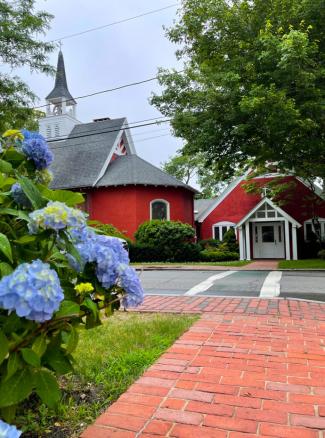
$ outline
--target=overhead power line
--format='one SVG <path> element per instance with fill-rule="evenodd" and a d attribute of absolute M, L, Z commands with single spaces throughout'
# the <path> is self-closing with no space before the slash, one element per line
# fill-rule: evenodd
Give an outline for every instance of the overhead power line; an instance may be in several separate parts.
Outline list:
<path fill-rule="evenodd" d="M 80 96 L 70 99 L 66 100 L 65 102 L 67 103 L 73 101 L 98 95 L 106 93 L 111 92 L 130 87 L 150 82 L 158 79 L 158 75 L 154 77 L 126 84 L 112 88 L 99 91 Z M 43 105 L 37 106 L 36 107 L 32 107 L 32 109 L 38 109 L 42 108 L 47 107 L 47 103 Z M 185 70 L 180 70 L 182 71 L 176 71 L 176 73 L 181 73 Z"/>
<path fill-rule="evenodd" d="M 117 129 L 113 129 L 100 131 L 95 131 L 80 135 L 65 137 L 62 136 L 52 140 L 47 140 L 47 143 L 51 143 L 60 141 L 61 140 L 68 140 L 89 137 L 95 135 L 97 135 L 109 133 L 114 132 L 118 132 L 123 129 L 124 130 L 128 130 L 151 125 L 170 122 L 171 119 L 162 120 L 158 120 L 158 118 L 153 122 L 152 122 L 140 124 L 133 126 L 127 126 L 123 127 L 123 125 L 116 125 L 116 127 L 119 126 Z M 66 147 L 67 146 L 61 145 L 63 146 L 56 146 L 55 149 Z M 70 146 L 77 146 L 81 144 L 77 143 L 72 145 Z M 138 122 L 133 122 L 136 123 Z"/>
<path fill-rule="evenodd" d="M 138 139 L 136 140 L 140 142 L 141 142 L 150 140 L 162 137 L 169 136 L 171 135 L 169 134 L 161 134 L 163 135 L 154 136 L 141 139 L 142 138 Z"/>
<path fill-rule="evenodd" d="M 123 19 L 103 25 L 96 27 L 91 28 L 84 31 L 79 32 L 63 36 L 63 37 L 59 38 L 49 41 L 50 43 L 57 42 L 63 40 L 68 39 L 82 35 L 88 33 L 100 30 L 117 25 L 123 23 L 143 17 L 149 15 L 157 13 L 177 6 L 179 4 L 175 3 L 168 6 L 161 8 L 153 10 L 148 11 L 144 13 L 134 16 Z"/>

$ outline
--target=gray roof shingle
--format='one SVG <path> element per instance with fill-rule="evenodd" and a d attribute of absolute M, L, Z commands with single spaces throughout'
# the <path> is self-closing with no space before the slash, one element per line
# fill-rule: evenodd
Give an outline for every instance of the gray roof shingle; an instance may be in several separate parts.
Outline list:
<path fill-rule="evenodd" d="M 50 187 L 55 188 L 70 188 L 89 187 L 93 186 L 98 178 L 108 156 L 126 119 L 121 117 L 120 119 L 108 120 L 76 125 L 66 140 L 59 142 L 48 143 L 54 155 L 54 161 L 50 168 L 54 177 Z"/>
<path fill-rule="evenodd" d="M 211 198 L 207 199 L 200 199 L 194 200 L 194 207 L 195 219 L 196 219 L 213 204 L 216 198 Z"/>
<path fill-rule="evenodd" d="M 96 186 L 108 186 L 131 185 L 143 185 L 162 186 L 181 187 L 197 193 L 195 189 L 180 181 L 136 155 L 120 156 L 110 164 L 107 169 L 105 175 L 101 178 Z"/>

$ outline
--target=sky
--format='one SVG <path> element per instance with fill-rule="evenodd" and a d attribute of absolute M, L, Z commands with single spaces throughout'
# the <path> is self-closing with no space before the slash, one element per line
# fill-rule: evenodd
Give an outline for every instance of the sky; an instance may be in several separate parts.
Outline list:
<path fill-rule="evenodd" d="M 176 47 L 166 38 L 163 26 L 171 26 L 176 17 L 177 6 L 127 22 L 72 38 L 62 40 L 62 47 L 69 90 L 74 97 L 83 95 L 156 76 L 158 67 L 181 69 L 181 67 L 175 56 Z M 94 1 L 84 0 L 36 0 L 36 8 L 45 10 L 54 15 L 50 29 L 44 39 L 53 40 L 72 34 L 175 4 L 178 0 L 121 0 L 117 1 L 109 0 Z M 159 85 L 155 81 L 125 89 L 79 100 L 77 107 L 77 118 L 82 122 L 89 122 L 96 118 L 106 117 L 115 118 L 127 116 L 129 123 L 162 115 L 148 102 L 152 92 L 159 92 Z M 169 124 L 165 123 L 131 130 L 132 135 L 138 155 L 157 166 L 164 162 L 182 146 L 182 140 L 173 137 L 169 129 Z M 36 105 L 44 104 L 44 98 L 53 89 L 54 77 L 29 72 L 26 68 L 17 72 L 27 83 L 35 94 L 40 98 Z M 50 63 L 56 67 L 58 50 L 50 54 Z"/>

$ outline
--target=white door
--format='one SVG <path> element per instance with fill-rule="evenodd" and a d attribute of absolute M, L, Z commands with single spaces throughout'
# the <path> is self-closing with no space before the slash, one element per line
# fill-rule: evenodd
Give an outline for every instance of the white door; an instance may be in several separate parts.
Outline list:
<path fill-rule="evenodd" d="M 254 258 L 285 258 L 284 235 L 284 228 L 282 222 L 261 222 L 259 223 L 253 223 L 253 240 Z"/>

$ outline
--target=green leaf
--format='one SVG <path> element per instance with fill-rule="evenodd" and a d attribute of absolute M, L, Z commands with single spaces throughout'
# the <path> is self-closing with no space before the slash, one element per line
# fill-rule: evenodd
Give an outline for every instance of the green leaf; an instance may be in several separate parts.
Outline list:
<path fill-rule="evenodd" d="M 7 355 L 9 351 L 9 345 L 8 340 L 4 333 L 0 329 L 0 364 L 3 362 Z"/>
<path fill-rule="evenodd" d="M 20 184 L 23 191 L 30 201 L 32 205 L 35 209 L 39 209 L 43 207 L 47 204 L 47 202 L 42 196 L 39 190 L 35 184 L 28 178 L 23 176 L 18 177 L 18 181 Z"/>
<path fill-rule="evenodd" d="M 46 339 L 44 335 L 40 335 L 42 336 L 37 337 L 34 342 L 32 346 L 32 350 L 36 353 L 38 357 L 42 357 L 42 356 L 45 352 L 47 348 L 47 346 Z"/>
<path fill-rule="evenodd" d="M 85 199 L 81 193 L 69 191 L 67 190 L 51 190 L 46 187 L 45 187 L 41 189 L 41 190 L 43 197 L 49 200 L 62 202 L 71 207 L 75 206 L 75 205 L 83 203 Z"/>
<path fill-rule="evenodd" d="M 36 240 L 36 236 L 29 235 L 25 235 L 23 236 L 22 236 L 18 239 L 13 242 L 23 245 L 28 244 L 29 244 L 35 241 Z"/>
<path fill-rule="evenodd" d="M 93 314 L 90 314 L 86 316 L 86 321 L 85 328 L 88 329 L 96 327 L 101 325 L 101 322 L 99 318 L 94 316 Z"/>
<path fill-rule="evenodd" d="M 55 318 L 58 318 L 72 316 L 79 316 L 80 312 L 80 306 L 76 303 L 72 301 L 63 300 L 58 311 L 55 315 Z"/>
<path fill-rule="evenodd" d="M 6 173 L 10 173 L 12 170 L 12 165 L 8 162 L 4 160 L 0 159 L 0 172 Z"/>
<path fill-rule="evenodd" d="M 72 353 L 75 349 L 77 346 L 79 337 L 78 332 L 73 326 L 70 326 L 71 328 L 69 332 L 61 334 L 63 335 L 63 339 L 65 344 L 65 348 L 68 353 Z"/>
<path fill-rule="evenodd" d="M 54 375 L 49 371 L 45 369 L 42 369 L 37 372 L 35 381 L 36 383 L 36 388 L 35 390 L 38 396 L 41 398 L 42 402 L 51 408 L 54 408 L 60 400 L 61 394 L 58 383 Z"/>
<path fill-rule="evenodd" d="M 12 423 L 16 415 L 17 406 L 16 405 L 12 405 L 12 406 L 5 407 L 0 409 L 1 415 L 0 417 L 4 419 L 4 421 L 9 422 L 7 423 Z"/>
<path fill-rule="evenodd" d="M 99 312 L 96 303 L 94 303 L 91 299 L 87 297 L 87 298 L 83 299 L 85 300 L 81 303 L 81 306 L 83 306 L 90 310 L 94 316 L 95 317 L 97 317 Z"/>
<path fill-rule="evenodd" d="M 74 370 L 73 369 L 69 360 L 67 356 L 63 354 L 62 350 L 56 349 L 52 349 L 47 351 L 44 357 L 44 359 L 50 366 L 54 371 L 60 375 L 64 375 Z"/>
<path fill-rule="evenodd" d="M 15 216 L 26 221 L 28 221 L 30 220 L 28 215 L 24 212 L 20 210 L 18 210 L 7 208 L 0 208 L 0 214 L 3 215 L 7 214 L 13 216 Z"/>
<path fill-rule="evenodd" d="M 21 361 L 17 352 L 16 352 L 9 354 L 9 358 L 7 364 L 7 372 L 5 381 L 6 380 L 7 380 L 13 375 L 14 375 L 20 366 L 21 365 Z"/>
<path fill-rule="evenodd" d="M 25 362 L 34 367 L 40 367 L 40 360 L 39 356 L 31 349 L 25 348 L 21 350 L 22 355 Z"/>
<path fill-rule="evenodd" d="M 8 263 L 4 262 L 0 262 L 0 273 L 1 277 L 3 277 L 12 273 L 13 269 Z"/>
<path fill-rule="evenodd" d="M 11 246 L 7 236 L 2 233 L 0 233 L 0 251 L 12 262 L 13 262 Z"/>
<path fill-rule="evenodd" d="M 0 383 L 0 408 L 14 405 L 20 402 L 25 399 L 31 394 L 33 387 L 33 380 L 31 374 L 28 369 L 24 368 L 19 370 L 9 379 Z"/>

